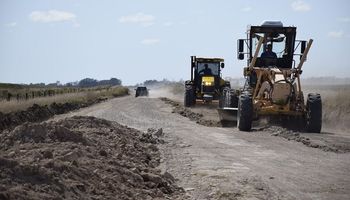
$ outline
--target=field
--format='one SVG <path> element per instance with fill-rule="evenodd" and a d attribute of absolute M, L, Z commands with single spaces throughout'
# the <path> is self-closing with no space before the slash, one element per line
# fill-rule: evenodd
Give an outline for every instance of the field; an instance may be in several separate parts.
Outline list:
<path fill-rule="evenodd" d="M 112 87 L 104 87 L 82 88 L 34 88 L 26 87 L 18 85 L 12 85 L 10 86 L 2 84 L 0 88 L 0 92 L 5 93 L 17 94 L 22 98 L 17 99 L 13 97 L 9 102 L 4 94 L 0 100 L 0 112 L 5 113 L 14 112 L 18 111 L 25 110 L 30 107 L 34 104 L 42 105 L 49 105 L 53 103 L 76 103 L 81 104 L 81 103 L 94 101 L 98 99 L 107 99 L 113 97 L 122 96 L 128 94 L 129 90 L 125 87 L 118 86 Z M 25 98 L 27 93 L 28 98 Z M 32 95 L 37 94 L 39 95 Z"/>

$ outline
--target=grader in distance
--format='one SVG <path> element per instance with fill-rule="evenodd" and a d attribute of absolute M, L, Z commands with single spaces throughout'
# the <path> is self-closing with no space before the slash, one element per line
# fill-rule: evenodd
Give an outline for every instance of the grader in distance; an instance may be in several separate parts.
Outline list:
<path fill-rule="evenodd" d="M 197 101 L 201 101 L 205 103 L 210 103 L 214 100 L 219 100 L 219 104 L 222 104 L 221 98 L 224 90 L 227 90 L 227 88 L 230 88 L 230 82 L 226 81 L 222 78 L 221 71 L 224 67 L 224 59 L 220 58 L 200 58 L 195 56 L 191 56 L 191 79 L 185 82 L 185 89 L 184 104 L 187 108 L 195 105 Z"/>
<path fill-rule="evenodd" d="M 244 74 L 246 81 L 239 95 L 238 100 L 237 127 L 242 131 L 250 131 L 252 127 L 252 122 L 262 116 L 276 117 L 287 123 L 294 124 L 293 126 L 304 127 L 306 131 L 320 133 L 322 124 L 322 104 L 320 94 L 314 93 L 307 94 L 306 102 L 304 102 L 304 95 L 301 86 L 300 76 L 302 72 L 302 67 L 306 59 L 313 40 L 305 41 L 296 40 L 296 27 L 289 26 L 285 27 L 280 21 L 265 21 L 259 26 L 249 26 L 247 33 L 247 39 L 238 39 L 238 59 L 242 61 L 247 54 L 247 67 L 244 67 Z M 296 65 L 295 57 L 300 57 L 300 62 Z M 296 49 L 300 49 L 300 53 L 296 53 Z M 248 48 L 244 52 L 244 46 Z"/>

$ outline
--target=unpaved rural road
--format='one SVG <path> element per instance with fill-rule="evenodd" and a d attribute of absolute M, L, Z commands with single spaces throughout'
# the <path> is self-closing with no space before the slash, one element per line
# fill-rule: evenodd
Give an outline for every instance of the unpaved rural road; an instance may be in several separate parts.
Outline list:
<path fill-rule="evenodd" d="M 341 153 L 327 152 L 317 148 L 308 147 L 299 142 L 292 141 L 279 137 L 274 137 L 265 131 L 245 132 L 240 132 L 236 128 L 208 127 L 200 125 L 184 117 L 172 112 L 172 107 L 157 98 L 135 98 L 131 96 L 118 98 L 72 113 L 55 117 L 60 118 L 73 115 L 88 115 L 108 119 L 144 131 L 150 128 L 163 128 L 165 144 L 160 146 L 163 156 L 161 168 L 172 174 L 177 180 L 177 184 L 185 189 L 188 199 L 350 199 L 350 153 Z M 349 141 L 349 137 L 343 137 Z"/>

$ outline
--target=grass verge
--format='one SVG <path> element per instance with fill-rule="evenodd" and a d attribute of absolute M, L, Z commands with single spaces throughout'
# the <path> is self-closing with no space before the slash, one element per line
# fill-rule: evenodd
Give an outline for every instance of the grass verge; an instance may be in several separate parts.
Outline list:
<path fill-rule="evenodd" d="M 129 94 L 128 88 L 119 86 L 118 87 L 114 87 L 107 90 L 107 89 L 99 91 L 87 91 L 75 93 L 69 93 L 58 95 L 47 97 L 42 97 L 26 100 L 19 100 L 21 101 L 14 100 L 8 101 L 4 100 L 0 102 L 0 112 L 5 113 L 16 112 L 25 110 L 35 104 L 42 106 L 47 105 L 54 103 L 69 103 L 82 104 L 91 102 L 95 102 L 98 100 L 104 100 L 115 97 L 123 96 Z"/>

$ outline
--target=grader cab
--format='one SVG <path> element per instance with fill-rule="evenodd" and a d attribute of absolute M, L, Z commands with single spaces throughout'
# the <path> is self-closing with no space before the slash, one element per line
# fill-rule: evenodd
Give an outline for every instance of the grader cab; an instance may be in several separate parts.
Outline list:
<path fill-rule="evenodd" d="M 296 40 L 296 27 L 285 26 L 280 22 L 272 21 L 266 21 L 260 26 L 249 26 L 247 33 L 247 39 L 242 39 L 238 40 L 238 59 L 243 60 L 247 55 L 247 67 L 244 68 L 244 74 L 246 81 L 238 100 L 238 104 L 237 125 L 239 130 L 246 131 L 251 130 L 253 120 L 257 120 L 261 116 L 276 116 L 298 126 L 304 126 L 308 132 L 320 132 L 322 124 L 322 106 L 320 94 L 312 93 L 307 95 L 306 103 L 304 100 L 304 95 L 301 86 L 300 76 L 302 72 L 302 67 L 307 57 L 308 52 L 312 44 L 313 40 L 305 41 Z M 297 65 L 295 58 L 301 58 Z M 300 53 L 295 52 L 300 49 Z"/>

